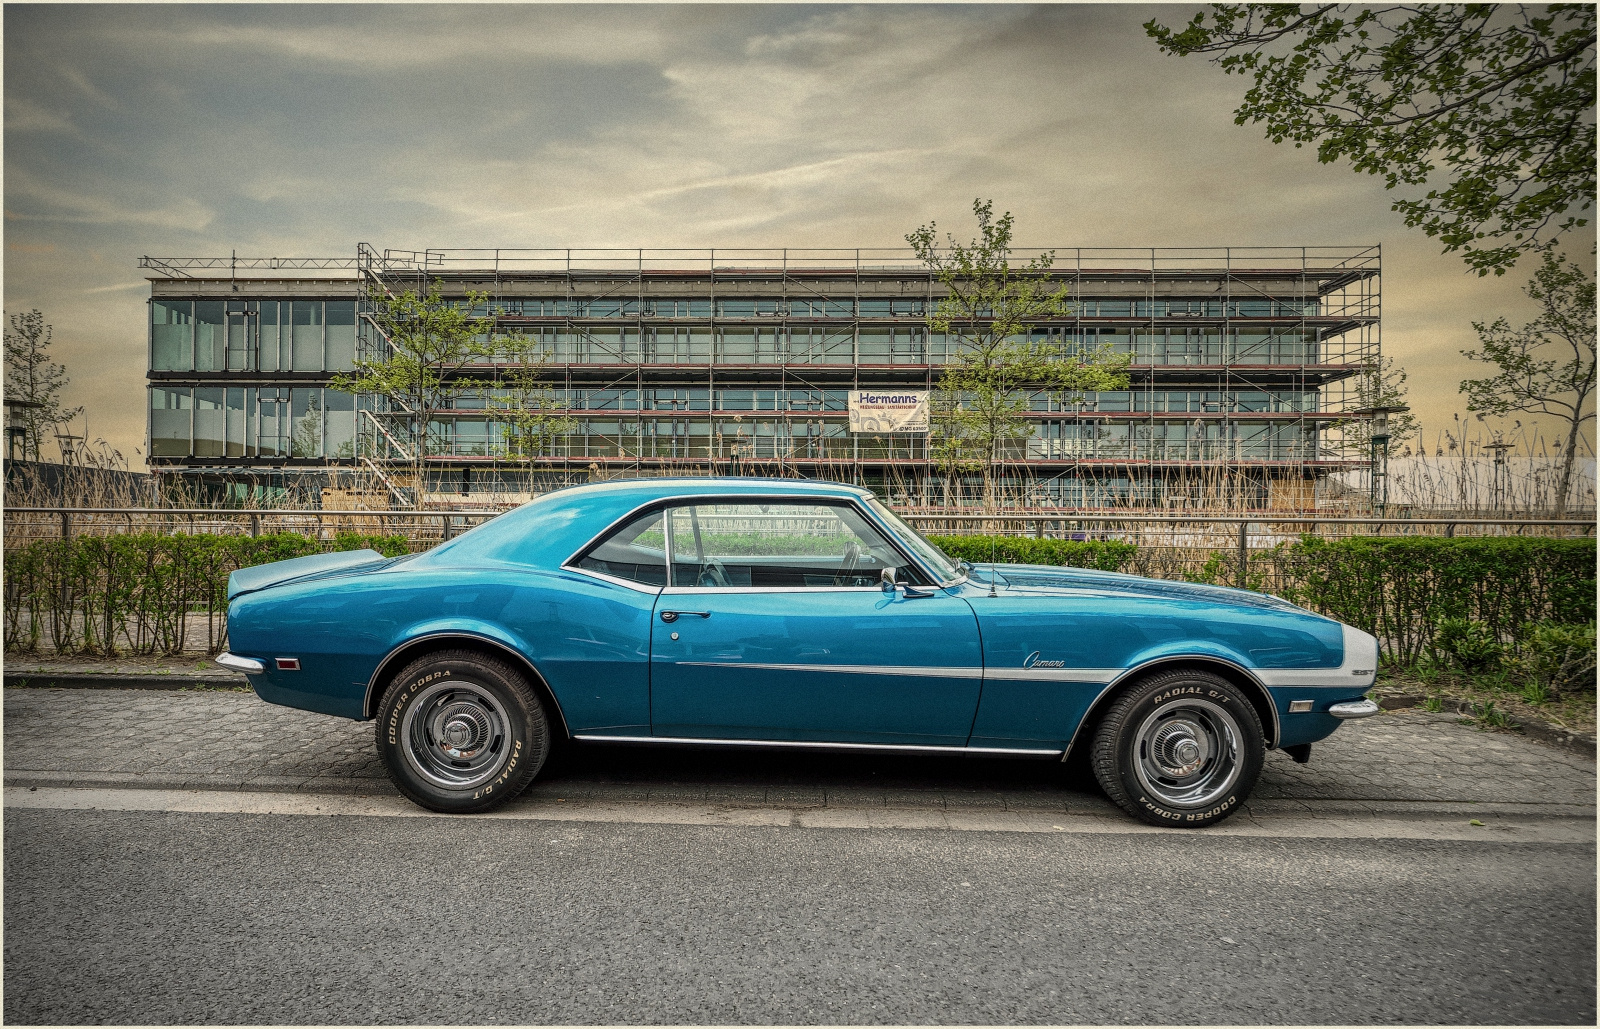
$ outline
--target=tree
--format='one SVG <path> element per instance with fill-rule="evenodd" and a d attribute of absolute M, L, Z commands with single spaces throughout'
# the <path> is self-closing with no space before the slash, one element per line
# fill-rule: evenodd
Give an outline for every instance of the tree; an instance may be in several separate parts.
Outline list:
<path fill-rule="evenodd" d="M 1584 225 L 1595 194 L 1595 5 L 1405 5 L 1379 6 L 1216 3 L 1177 30 L 1149 21 L 1144 30 L 1169 55 L 1212 54 L 1226 74 L 1252 75 L 1254 82 L 1236 113 L 1236 124 L 1263 123 L 1272 142 L 1315 143 L 1322 164 L 1348 158 L 1355 170 L 1384 176 L 1387 187 L 1428 187 L 1425 193 L 1394 201 L 1393 210 L 1464 258 L 1479 274 L 1503 274 L 1522 254 L 1541 249 L 1563 233 Z"/>
<path fill-rule="evenodd" d="M 1127 388 L 1129 355 L 1115 355 L 1109 346 L 1070 349 L 1058 341 L 1032 338 L 1035 323 L 1067 317 L 1069 289 L 1049 277 L 1055 254 L 1047 251 L 1015 269 L 1010 263 L 1014 218 L 1008 211 L 995 220 L 991 201 L 975 199 L 973 205 L 980 236 L 964 246 L 947 234 L 945 247 L 939 246 L 936 223 L 928 222 L 905 237 L 919 260 L 927 264 L 946 293 L 927 317 L 930 331 L 945 334 L 956 346 L 943 371 L 933 398 L 931 417 L 934 456 L 946 469 L 948 484 L 955 473 L 974 470 L 983 473 L 983 506 L 995 510 L 999 466 L 1014 444 L 1033 435 L 1028 417 L 1033 392 L 1042 390 L 1055 397 L 1074 397 L 1084 392 Z"/>
<path fill-rule="evenodd" d="M 1366 365 L 1354 381 L 1356 409 L 1368 409 L 1378 407 L 1407 407 L 1409 402 L 1406 370 L 1395 364 L 1391 356 L 1379 362 Z M 1371 443 L 1371 423 L 1365 418 L 1349 418 L 1334 422 L 1330 427 L 1341 431 L 1340 437 L 1332 446 L 1343 453 L 1367 456 Z M 1420 422 L 1415 415 L 1409 411 L 1389 416 L 1388 425 L 1390 434 L 1389 449 L 1394 451 L 1419 434 Z"/>
<path fill-rule="evenodd" d="M 476 386 L 459 374 L 467 365 L 492 358 L 497 348 L 493 316 L 472 316 L 469 310 L 487 304 L 488 293 L 468 292 L 463 303 L 445 299 L 437 280 L 425 295 L 410 289 L 395 295 L 372 283 L 368 292 L 373 320 L 388 344 L 388 353 L 376 360 L 357 358 L 353 374 L 334 376 L 330 388 L 351 393 L 368 393 L 385 399 L 392 406 L 390 424 L 400 429 L 410 449 L 414 506 L 422 508 L 425 490 L 424 471 L 427 456 L 438 451 L 439 434 L 434 424 L 435 416 L 451 408 L 455 399 Z"/>
<path fill-rule="evenodd" d="M 1575 457 L 1583 426 L 1596 417 L 1590 406 L 1596 383 L 1596 290 L 1594 280 L 1574 263 L 1565 264 L 1549 252 L 1524 291 L 1541 306 L 1540 315 L 1519 329 L 1513 329 L 1503 316 L 1490 325 L 1473 322 L 1483 349 L 1461 351 L 1466 358 L 1495 366 L 1496 373 L 1486 378 L 1464 380 L 1459 384 L 1469 410 L 1499 416 L 1520 412 L 1550 415 L 1565 423 L 1565 438 L 1556 501 L 1556 516 L 1565 516 Z"/>
<path fill-rule="evenodd" d="M 554 412 L 560 408 L 560 400 L 543 370 L 549 357 L 532 338 L 513 333 L 505 338 L 500 348 L 500 357 L 510 365 L 510 369 L 502 373 L 491 405 L 502 428 L 504 457 L 531 465 L 555 437 L 571 431 L 575 422 Z"/>
<path fill-rule="evenodd" d="M 10 315 L 9 328 L 4 334 L 5 383 L 7 399 L 24 401 L 28 406 L 19 408 L 14 416 L 24 427 L 24 459 L 41 460 L 41 445 L 45 428 L 51 429 L 78 416 L 83 407 L 63 408 L 60 395 L 71 382 L 65 368 L 49 360 L 49 349 L 52 343 L 53 327 L 43 321 L 42 313 L 35 309 L 22 314 Z"/>

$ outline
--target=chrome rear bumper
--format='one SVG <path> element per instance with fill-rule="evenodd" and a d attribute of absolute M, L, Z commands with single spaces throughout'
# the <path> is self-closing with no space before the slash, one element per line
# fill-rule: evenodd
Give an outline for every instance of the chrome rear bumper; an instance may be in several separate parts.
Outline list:
<path fill-rule="evenodd" d="M 249 674 L 262 674 L 266 669 L 264 662 L 258 659 L 239 656 L 224 652 L 215 658 L 216 665 Z"/>

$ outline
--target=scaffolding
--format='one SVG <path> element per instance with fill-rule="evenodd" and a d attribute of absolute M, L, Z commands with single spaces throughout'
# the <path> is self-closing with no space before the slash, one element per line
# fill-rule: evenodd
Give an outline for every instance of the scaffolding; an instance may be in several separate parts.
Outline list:
<path fill-rule="evenodd" d="M 141 265 L 171 277 L 224 271 L 232 280 L 287 278 L 285 271 L 329 272 L 356 280 L 358 355 L 380 361 L 386 352 L 371 292 L 425 291 L 436 282 L 450 298 L 482 291 L 499 332 L 529 334 L 550 360 L 544 369 L 578 427 L 537 460 L 543 486 L 592 478 L 737 472 L 841 479 L 875 487 L 905 506 L 928 510 L 963 500 L 965 486 L 944 481 L 924 436 L 851 436 L 843 430 L 845 390 L 891 386 L 932 389 L 958 344 L 929 331 L 926 318 L 944 292 L 931 270 L 908 249 L 776 250 L 379 250 L 363 242 L 354 258 L 144 258 Z M 1058 248 L 1049 276 L 1069 290 L 1068 317 L 1036 326 L 1035 333 L 1073 347 L 1105 342 L 1131 357 L 1129 390 L 1068 406 L 1035 397 L 1035 435 L 1008 453 L 1003 476 L 1010 503 L 1031 507 L 1085 508 L 1110 506 L 1315 508 L 1324 477 L 1364 462 L 1341 447 L 1339 425 L 1361 407 L 1358 379 L 1381 359 L 1381 252 L 1378 246 L 1271 248 Z M 441 483 L 515 483 L 517 466 L 495 450 L 493 419 L 479 409 L 451 412 L 445 420 L 482 433 L 456 432 L 426 461 Z M 405 444 L 382 427 L 407 413 L 376 407 L 358 420 L 358 453 L 395 497 L 407 491 L 395 470 L 411 463 Z M 508 366 L 487 362 L 462 371 L 489 388 Z M 1046 251 L 1018 249 L 1011 256 L 1018 265 Z"/>

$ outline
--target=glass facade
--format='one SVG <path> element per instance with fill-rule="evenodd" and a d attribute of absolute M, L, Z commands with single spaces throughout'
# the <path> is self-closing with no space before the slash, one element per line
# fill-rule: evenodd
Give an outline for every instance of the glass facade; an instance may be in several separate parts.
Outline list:
<path fill-rule="evenodd" d="M 151 456 L 210 458 L 355 458 L 356 400 L 352 395 L 324 388 L 278 387 L 196 387 L 160 385 L 149 388 Z"/>
<path fill-rule="evenodd" d="M 493 290 L 474 310 L 542 356 L 549 391 L 538 402 L 569 420 L 570 430 L 546 442 L 540 474 L 657 474 L 665 470 L 726 471 L 754 461 L 774 474 L 818 475 L 875 485 L 894 480 L 905 495 L 933 504 L 942 470 L 926 436 L 850 434 L 846 414 L 852 388 L 932 388 L 963 343 L 929 326 L 941 290 L 924 272 L 887 265 L 844 272 L 830 257 L 814 271 L 723 267 L 719 250 L 715 270 L 620 273 L 612 266 L 558 271 L 506 271 L 498 265 L 442 271 L 445 296 Z M 1076 396 L 1037 391 L 1025 399 L 1031 433 L 1007 446 L 1002 477 L 1065 506 L 1160 500 L 1162 468 L 1220 462 L 1302 477 L 1339 461 L 1323 436 L 1351 406 L 1349 382 L 1377 356 L 1377 262 L 1340 260 L 1310 271 L 1295 247 L 1292 264 L 1201 267 L 1185 252 L 1169 266 L 1152 250 L 1145 272 L 1111 264 L 1070 274 L 1068 312 L 1029 329 L 1031 340 L 1056 347 L 1065 361 L 1104 351 L 1130 359 L 1130 387 Z M 382 357 L 361 283 L 417 289 L 422 269 L 408 270 L 389 283 L 372 267 L 361 280 L 304 282 L 291 279 L 217 280 L 185 297 L 185 279 L 159 280 L 149 308 L 149 452 L 153 462 L 177 468 L 258 467 L 265 461 L 323 467 L 397 458 L 391 441 L 414 433 L 410 417 L 379 400 L 333 391 L 328 382 L 362 356 Z M 461 481 L 501 482 L 508 449 L 504 408 L 517 393 L 498 384 L 512 367 L 488 358 L 455 373 L 471 382 L 448 409 L 430 415 L 426 447 L 441 476 L 454 468 Z"/>
<path fill-rule="evenodd" d="M 161 372 L 325 372 L 349 371 L 354 368 L 356 333 L 356 300 L 263 300 L 235 301 L 155 299 L 150 306 L 150 370 Z"/>

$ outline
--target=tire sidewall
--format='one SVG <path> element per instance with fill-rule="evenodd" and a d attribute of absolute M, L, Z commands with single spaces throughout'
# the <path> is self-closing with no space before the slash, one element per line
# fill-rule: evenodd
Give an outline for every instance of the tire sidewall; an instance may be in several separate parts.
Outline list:
<path fill-rule="evenodd" d="M 1127 708 L 1123 710 L 1114 745 L 1116 773 L 1127 796 L 1129 811 L 1151 824 L 1182 827 L 1198 827 L 1215 823 L 1229 816 L 1248 798 L 1259 776 L 1264 758 L 1263 734 L 1258 713 L 1238 688 L 1216 676 L 1190 673 L 1160 677 L 1136 689 Z M 1153 713 L 1182 706 L 1189 698 L 1207 700 L 1230 713 L 1242 733 L 1240 769 L 1227 791 L 1205 806 L 1196 808 L 1172 806 L 1151 795 L 1140 781 L 1136 767 L 1138 730 Z"/>
<path fill-rule="evenodd" d="M 392 781 L 409 799 L 434 811 L 464 813 L 487 810 L 519 794 L 537 774 L 549 751 L 550 737 L 547 718 L 537 698 L 519 677 L 514 680 L 494 662 L 476 660 L 469 656 L 425 657 L 404 668 L 386 691 L 377 714 L 377 742 L 380 755 Z M 467 790 L 450 790 L 425 779 L 405 755 L 404 724 L 407 711 L 420 694 L 435 686 L 454 680 L 467 682 L 487 691 L 506 712 L 509 758 L 493 779 Z"/>

